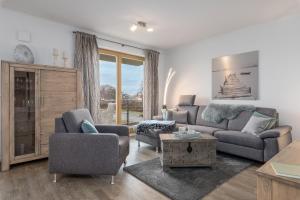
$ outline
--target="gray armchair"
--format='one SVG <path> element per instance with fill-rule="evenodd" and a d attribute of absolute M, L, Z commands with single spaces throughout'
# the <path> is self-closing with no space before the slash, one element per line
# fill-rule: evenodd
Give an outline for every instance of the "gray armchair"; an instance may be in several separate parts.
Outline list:
<path fill-rule="evenodd" d="M 88 110 L 86 109 L 78 109 L 63 114 L 62 118 L 57 118 L 55 121 L 55 134 L 51 135 L 49 139 L 49 172 L 54 174 L 54 182 L 56 182 L 56 173 L 69 174 L 94 175 L 112 175 L 111 184 L 114 184 L 114 177 L 118 172 L 122 164 L 126 165 L 126 158 L 129 153 L 129 132 L 127 126 L 109 125 L 94 125 L 100 134 L 84 134 L 81 130 L 81 123 L 84 119 L 94 123 Z"/>

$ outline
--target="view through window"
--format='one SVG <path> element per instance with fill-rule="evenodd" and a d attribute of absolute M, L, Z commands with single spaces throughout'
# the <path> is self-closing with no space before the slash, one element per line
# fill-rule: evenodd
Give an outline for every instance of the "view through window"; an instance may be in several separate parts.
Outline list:
<path fill-rule="evenodd" d="M 121 124 L 132 125 L 136 124 L 143 119 L 143 89 L 144 73 L 143 58 L 113 51 L 101 50 L 100 55 L 99 69 L 100 75 L 100 93 L 101 101 L 100 105 L 101 109 L 101 123 L 110 124 Z"/>

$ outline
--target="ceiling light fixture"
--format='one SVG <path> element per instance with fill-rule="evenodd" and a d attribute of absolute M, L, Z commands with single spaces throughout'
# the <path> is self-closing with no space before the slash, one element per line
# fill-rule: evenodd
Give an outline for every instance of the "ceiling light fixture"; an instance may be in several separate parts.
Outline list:
<path fill-rule="evenodd" d="M 154 30 L 154 28 L 152 27 L 147 27 L 147 23 L 142 21 L 138 21 L 137 23 L 131 25 L 130 29 L 133 33 L 134 32 L 138 29 L 146 30 L 148 32 L 153 32 Z"/>

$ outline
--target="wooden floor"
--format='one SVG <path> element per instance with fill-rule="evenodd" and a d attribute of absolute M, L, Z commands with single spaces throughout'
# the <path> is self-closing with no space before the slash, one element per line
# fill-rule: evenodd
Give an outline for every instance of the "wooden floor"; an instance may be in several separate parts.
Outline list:
<path fill-rule="evenodd" d="M 115 185 L 110 185 L 110 176 L 104 176 L 91 177 L 87 176 L 67 176 L 59 175 L 57 184 L 52 182 L 52 177 L 48 172 L 47 160 L 42 160 L 14 166 L 9 172 L 0 172 L 0 199 L 3 200 L 75 200 L 94 200 L 98 199 L 103 200 L 164 200 L 168 198 L 127 173 L 121 169 L 115 180 Z M 234 177 L 213 191 L 204 198 L 206 200 L 256 200 L 256 180 L 255 171 L 259 166 L 252 166 Z M 141 144 L 141 148 L 137 148 L 137 142 L 132 138 L 131 143 L 130 155 L 128 159 L 128 165 L 134 164 L 143 161 L 158 157 L 158 155 L 153 148 L 145 144 Z"/>

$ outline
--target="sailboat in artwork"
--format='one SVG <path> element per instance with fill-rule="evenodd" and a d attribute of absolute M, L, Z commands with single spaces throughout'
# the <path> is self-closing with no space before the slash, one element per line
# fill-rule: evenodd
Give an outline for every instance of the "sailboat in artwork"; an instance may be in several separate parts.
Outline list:
<path fill-rule="evenodd" d="M 225 76 L 225 80 L 222 86 L 220 86 L 220 90 L 219 92 L 221 97 L 224 98 L 235 98 L 246 97 L 250 97 L 252 96 L 251 91 L 251 87 L 249 87 L 242 83 L 235 73 Z"/>

